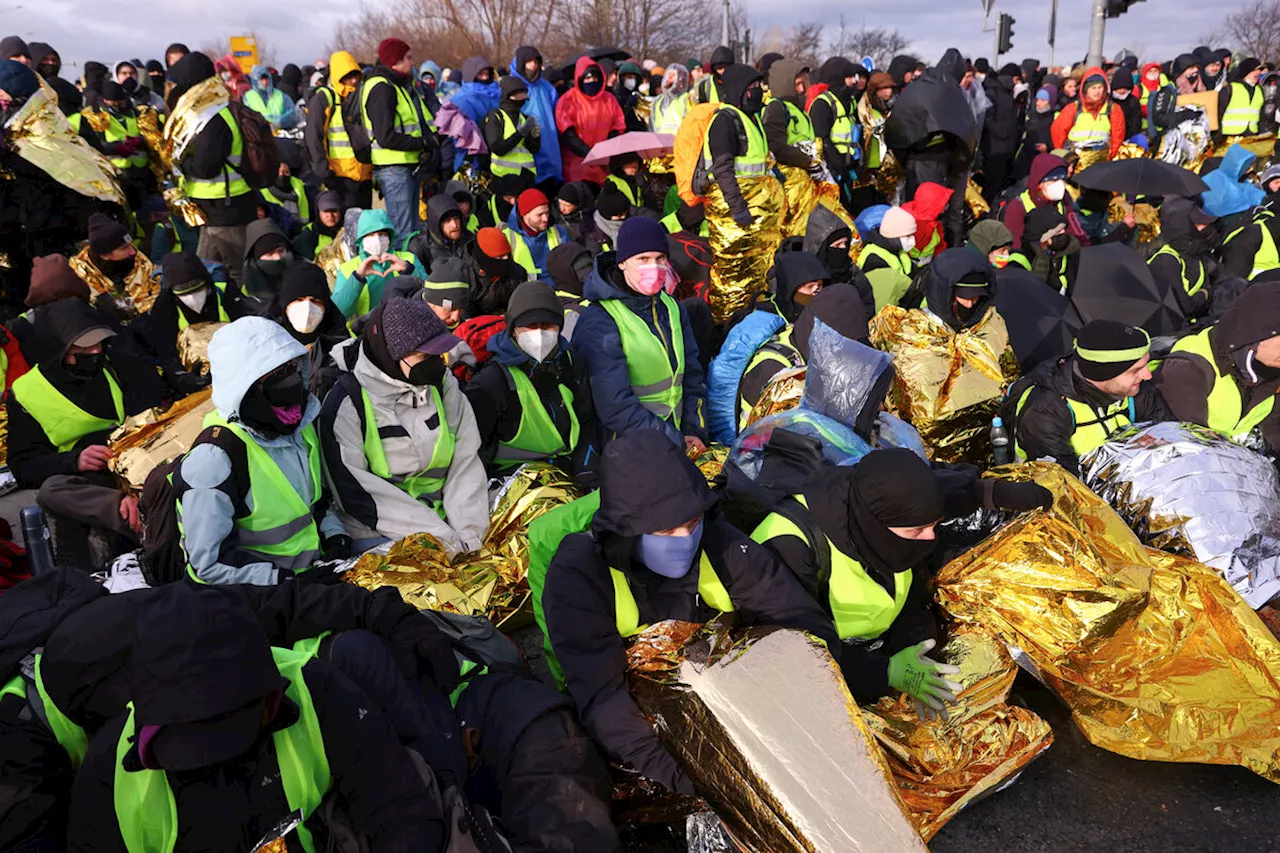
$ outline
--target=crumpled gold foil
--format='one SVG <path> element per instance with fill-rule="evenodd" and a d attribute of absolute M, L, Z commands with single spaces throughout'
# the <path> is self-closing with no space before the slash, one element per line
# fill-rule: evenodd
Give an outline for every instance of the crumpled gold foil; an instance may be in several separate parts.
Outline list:
<path fill-rule="evenodd" d="M 335 287 L 340 268 L 349 259 L 347 255 L 345 233 L 345 229 L 340 228 L 330 243 L 316 253 L 314 263 L 323 269 L 328 279 L 329 289 L 331 293 Z"/>
<path fill-rule="evenodd" d="M 526 463 L 510 477 L 491 512 L 490 527 L 480 551 L 459 556 L 451 563 L 437 539 L 426 533 L 412 535 L 392 544 L 386 553 L 365 553 L 344 576 L 345 581 L 369 590 L 387 586 L 397 586 L 403 600 L 421 609 L 449 610 L 463 615 L 483 615 L 505 631 L 513 631 L 533 621 L 528 580 L 528 525 L 541 515 L 582 495 L 580 487 L 558 467 L 545 463 Z"/>
<path fill-rule="evenodd" d="M 1138 244 L 1153 242 L 1160 235 L 1161 227 L 1158 209 L 1147 203 L 1129 204 L 1122 195 L 1114 195 L 1108 205 L 1108 221 L 1114 223 L 1122 221 L 1131 211 L 1135 218 Z"/>
<path fill-rule="evenodd" d="M 1020 375 L 1003 318 L 992 308 L 978 324 L 958 333 L 923 309 L 906 310 L 889 304 L 873 317 L 869 325 L 872 345 L 894 356 L 896 374 L 890 399 L 892 411 L 917 429 L 932 459 L 950 463 L 965 462 L 984 465 L 990 459 L 989 432 L 992 417 L 997 413 L 1005 388 Z"/>
<path fill-rule="evenodd" d="M 8 119 L 3 128 L 3 138 L 7 147 L 23 159 L 42 170 L 57 182 L 79 194 L 126 207 L 126 200 L 118 182 L 116 169 L 102 154 L 94 149 L 72 129 L 57 104 L 57 96 L 44 84 Z"/>
<path fill-rule="evenodd" d="M 1211 150 L 1205 159 L 1224 156 L 1233 145 L 1239 144 L 1262 161 L 1270 157 L 1274 150 L 1277 140 L 1277 135 L 1273 133 L 1247 136 L 1228 137 L 1215 146 L 1211 146 Z"/>
<path fill-rule="evenodd" d="M 207 218 L 196 202 L 187 197 L 179 187 L 170 187 L 164 191 L 163 196 L 166 203 L 170 210 L 180 215 L 188 226 L 192 228 L 198 228 L 206 224 Z"/>
<path fill-rule="evenodd" d="M 782 186 L 785 197 L 786 211 L 781 227 L 783 237 L 804 236 L 811 213 L 819 203 L 823 203 L 834 211 L 841 210 L 839 187 L 833 183 L 815 180 L 806 169 L 778 163 L 775 167 L 784 177 Z"/>
<path fill-rule="evenodd" d="M 689 455 L 709 483 L 717 477 L 721 472 L 730 452 L 730 447 L 720 444 L 712 444 L 699 453 L 690 450 Z"/>
<path fill-rule="evenodd" d="M 213 77 L 193 86 L 178 101 L 164 125 L 162 141 L 158 153 L 166 171 L 172 170 L 176 176 L 182 172 L 178 166 L 187 148 L 199 133 L 214 116 L 229 103 L 230 96 L 226 87 L 218 77 Z"/>
<path fill-rule="evenodd" d="M 110 278 L 101 272 L 91 258 L 88 244 L 68 260 L 71 268 L 89 287 L 95 299 L 104 294 L 112 298 L 117 312 L 126 322 L 150 310 L 160 290 L 160 270 L 141 252 L 136 253 L 132 271 L 126 277 L 122 288 L 117 288 Z"/>
<path fill-rule="evenodd" d="M 977 220 L 985 216 L 990 210 L 990 206 L 985 199 L 981 190 L 972 177 L 970 177 L 965 190 L 965 202 L 973 218 Z"/>
<path fill-rule="evenodd" d="M 0 406 L 0 466 L 7 464 L 7 438 L 8 434 L 7 413 L 7 406 Z"/>
<path fill-rule="evenodd" d="M 1046 683 L 1071 709 L 1076 724 L 1093 744 L 1133 759 L 1240 765 L 1280 784 L 1280 644 L 1247 604 L 1214 570 L 1188 559 L 1145 548 L 1107 503 L 1053 463 L 1037 462 L 997 469 L 999 479 L 1034 480 L 1055 493 L 1054 509 L 1023 515 L 941 570 L 935 582 L 939 602 L 953 620 L 990 632 L 1008 645 L 1016 660 Z"/>
<path fill-rule="evenodd" d="M 898 793 L 919 833 L 927 841 L 962 809 L 1007 783 L 1051 745 L 1054 737 L 1048 724 L 1029 710 L 1005 704 L 1018 670 L 1003 643 L 982 632 L 966 626 L 951 636 L 936 658 L 959 667 L 962 672 L 949 678 L 963 685 L 955 706 L 948 706 L 949 720 L 921 722 L 910 699 L 904 695 L 883 698 L 864 711 L 865 720 L 884 749 Z"/>
<path fill-rule="evenodd" d="M 748 416 L 748 426 L 768 416 L 791 410 L 798 406 L 802 398 L 808 369 L 802 366 L 781 371 L 773 376 L 762 390 L 760 397 L 752 408 Z"/>
<path fill-rule="evenodd" d="M 1077 164 L 1074 171 L 1078 173 L 1093 165 L 1111 160 L 1109 143 L 1100 148 L 1077 150 L 1074 152 L 1078 158 Z"/>
<path fill-rule="evenodd" d="M 1150 156 L 1149 152 L 1140 145 L 1132 142 L 1125 142 L 1120 145 L 1115 156 L 1110 159 L 1113 161 L 1135 159 L 1145 159 Z"/>
<path fill-rule="evenodd" d="M 665 621 L 642 631 L 628 651 L 630 687 L 638 705 L 652 720 L 660 738 L 743 850 L 753 853 L 925 853 L 925 845 L 904 812 L 885 761 L 833 658 L 820 641 L 799 631 L 783 629 L 754 629 L 736 632 Z"/>
<path fill-rule="evenodd" d="M 787 199 L 780 183 L 771 173 L 761 176 L 737 177 L 739 188 L 753 218 L 752 224 L 744 228 L 734 221 L 719 186 L 712 180 L 704 199 L 710 247 L 714 256 L 708 300 L 716 323 L 723 323 L 736 312 L 746 307 L 756 294 L 765 290 L 767 273 L 773 265 L 775 252 L 782 239 L 782 227 L 786 214 Z"/>
<path fill-rule="evenodd" d="M 146 106 L 137 106 L 135 110 L 139 132 L 146 144 L 149 156 L 149 167 L 158 184 L 163 185 L 169 177 L 169 167 L 164 163 L 161 153 L 164 148 L 162 122 L 159 115 L 153 108 Z"/>
<path fill-rule="evenodd" d="M 881 153 L 881 165 L 874 169 L 868 168 L 860 170 L 861 176 L 856 186 L 874 186 L 891 205 L 895 202 L 905 173 L 903 168 L 885 142 L 884 133 L 886 117 L 875 118 L 866 94 L 859 101 L 857 107 L 857 117 L 863 129 L 864 153 L 869 152 L 871 139 L 878 140 Z"/>
<path fill-rule="evenodd" d="M 207 375 L 209 371 L 208 349 L 214 334 L 227 323 L 217 322 L 207 322 L 190 325 L 178 333 L 176 342 L 179 357 L 184 369 L 193 374 Z"/>
<path fill-rule="evenodd" d="M 108 463 L 110 469 L 133 491 L 140 492 L 148 475 L 156 467 L 171 461 L 189 450 L 203 429 L 203 418 L 214 409 L 211 397 L 211 389 L 207 388 L 175 402 L 167 410 L 151 409 L 129 418 L 112 433 L 108 442 L 113 454 Z"/>

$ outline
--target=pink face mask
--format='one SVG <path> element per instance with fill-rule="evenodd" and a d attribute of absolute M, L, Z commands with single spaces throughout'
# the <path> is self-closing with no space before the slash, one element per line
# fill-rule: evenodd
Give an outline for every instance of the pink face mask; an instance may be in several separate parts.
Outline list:
<path fill-rule="evenodd" d="M 642 295 L 653 296 L 664 290 L 668 294 L 674 293 L 677 283 L 677 277 L 667 261 L 660 261 L 656 263 L 629 267 L 624 271 L 625 279 L 631 288 Z"/>

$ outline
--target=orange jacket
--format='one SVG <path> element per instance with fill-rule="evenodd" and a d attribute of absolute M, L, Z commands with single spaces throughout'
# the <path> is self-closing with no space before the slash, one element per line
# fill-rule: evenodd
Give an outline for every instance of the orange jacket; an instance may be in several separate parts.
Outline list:
<path fill-rule="evenodd" d="M 1085 86 L 1082 81 L 1080 88 L 1081 93 L 1078 99 L 1064 107 L 1052 124 L 1051 135 L 1054 147 L 1058 149 L 1066 148 L 1068 135 L 1075 121 L 1080 109 L 1087 109 L 1095 118 L 1111 102 L 1106 77 L 1100 68 L 1094 67 L 1086 70 L 1081 80 L 1088 80 L 1092 77 L 1100 77 L 1104 82 L 1104 97 L 1094 110 L 1084 106 L 1083 97 Z M 1110 156 L 1114 158 L 1120 146 L 1128 136 L 1125 125 L 1123 113 L 1112 104 L 1110 112 Z"/>

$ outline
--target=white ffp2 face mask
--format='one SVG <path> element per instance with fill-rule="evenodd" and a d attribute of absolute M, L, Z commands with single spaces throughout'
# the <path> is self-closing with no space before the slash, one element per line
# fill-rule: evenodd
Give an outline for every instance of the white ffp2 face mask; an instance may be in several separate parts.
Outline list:
<path fill-rule="evenodd" d="M 1055 202 L 1061 201 L 1065 195 L 1066 185 L 1064 180 L 1055 180 L 1041 183 L 1040 188 L 1043 195 L 1047 200 Z"/>
<path fill-rule="evenodd" d="M 554 351 L 558 343 L 560 335 L 559 330 L 533 330 L 516 333 L 516 342 L 520 349 L 526 353 L 539 363 L 547 359 Z"/>
<path fill-rule="evenodd" d="M 900 238 L 900 243 L 902 247 L 903 251 L 910 251 L 916 247 L 916 240 L 914 235 L 910 235 L 905 237 Z"/>
<path fill-rule="evenodd" d="M 203 287 L 198 290 L 183 294 L 177 295 L 177 299 L 189 310 L 195 313 L 200 313 L 203 309 L 206 303 L 209 293 L 209 287 Z"/>
<path fill-rule="evenodd" d="M 286 317 L 295 330 L 302 334 L 309 334 L 315 331 L 321 323 L 325 312 L 323 307 L 308 299 L 291 302 L 285 309 Z"/>
<path fill-rule="evenodd" d="M 390 237 L 385 234 L 370 234 L 363 238 L 361 242 L 361 246 L 366 254 L 371 257 L 378 257 L 387 253 L 390 247 Z"/>

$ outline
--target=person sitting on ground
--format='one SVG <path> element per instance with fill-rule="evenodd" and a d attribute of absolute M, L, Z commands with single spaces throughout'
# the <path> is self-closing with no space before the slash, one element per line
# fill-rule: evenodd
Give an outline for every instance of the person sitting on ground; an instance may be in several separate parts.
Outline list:
<path fill-rule="evenodd" d="M 1207 321 L 1213 298 L 1213 288 L 1220 266 L 1213 256 L 1217 237 L 1212 227 L 1219 219 L 1187 199 L 1172 198 L 1165 201 L 1160 207 L 1161 245 L 1150 257 L 1147 262 L 1155 281 L 1170 283 L 1182 313 L 1189 325 Z"/>
<path fill-rule="evenodd" d="M 1079 261 L 1080 241 L 1070 233 L 1068 223 L 1061 213 L 1051 206 L 1037 207 L 1025 220 L 1020 255 L 1029 260 L 1029 269 L 1050 287 L 1063 295 L 1069 295 L 1076 276 Z"/>
<path fill-rule="evenodd" d="M 594 216 L 594 201 L 595 193 L 591 185 L 584 181 L 572 181 L 562 185 L 556 196 L 556 203 L 553 208 L 553 221 L 564 227 L 571 240 L 584 244 L 593 229 L 592 223 Z"/>
<path fill-rule="evenodd" d="M 317 253 L 327 247 L 337 236 L 342 227 L 342 218 L 343 210 L 339 193 L 327 191 L 319 194 L 316 203 L 316 219 L 304 226 L 299 236 L 293 241 L 299 256 L 306 260 L 314 260 Z"/>
<path fill-rule="evenodd" d="M 18 342 L 27 363 L 33 365 L 56 353 L 57 346 L 50 336 L 42 333 L 38 326 L 41 308 L 72 297 L 88 303 L 92 300 L 92 292 L 84 281 L 72 271 L 66 257 L 58 254 L 33 258 L 29 288 L 24 303 L 28 308 L 5 325 Z M 104 307 L 99 310 L 102 321 L 118 332 L 121 328 L 113 310 Z"/>
<path fill-rule="evenodd" d="M 910 254 L 915 247 L 916 220 L 910 213 L 897 206 L 886 211 L 878 227 L 864 230 L 862 234 L 863 246 L 856 262 L 872 286 L 877 312 L 886 305 L 896 303 L 910 286 L 914 267 Z"/>
<path fill-rule="evenodd" d="M 334 351 L 340 345 L 352 339 L 344 317 L 330 297 L 327 278 L 323 270 L 313 263 L 295 263 L 286 273 L 278 302 L 277 313 L 273 318 L 298 342 L 308 349 L 306 376 L 310 392 L 322 401 L 337 378 L 345 369 L 345 361 L 340 365 L 335 359 Z"/>
<path fill-rule="evenodd" d="M 975 224 L 970 231 L 967 246 L 984 255 L 996 270 L 1000 270 L 1014 264 L 1025 269 L 1030 269 L 1030 263 L 1024 255 L 1014 250 L 1012 235 L 1004 224 L 996 220 L 985 219 Z"/>
<path fill-rule="evenodd" d="M 245 251 L 243 259 L 243 293 L 258 302 L 260 312 L 269 313 L 273 310 L 285 273 L 295 258 L 293 245 L 278 224 L 269 218 L 263 218 L 250 223 L 245 229 Z"/>
<path fill-rule="evenodd" d="M 158 292 L 157 271 L 149 259 L 137 251 L 127 227 L 97 212 L 89 220 L 88 243 L 81 251 L 69 260 L 72 269 L 83 279 L 93 292 L 93 301 L 112 309 L 121 322 L 128 323 L 151 308 Z"/>
<path fill-rule="evenodd" d="M 388 277 L 404 275 L 426 278 L 426 272 L 418 258 L 409 251 L 392 251 L 396 235 L 390 218 L 385 210 L 367 210 L 360 213 L 356 238 L 359 249 L 357 255 L 346 262 L 340 267 L 333 293 L 333 301 L 349 320 L 366 314 L 381 301 L 382 292 Z"/>
<path fill-rule="evenodd" d="M 472 316 L 502 313 L 512 293 L 519 284 L 530 277 L 524 267 L 512 260 L 511 245 L 503 229 L 490 227 L 481 229 L 471 247 L 469 263 L 473 276 L 470 304 Z"/>
<path fill-rule="evenodd" d="M 622 225 L 632 214 L 632 205 L 626 195 L 612 182 L 606 182 L 603 187 L 596 201 L 593 217 L 593 232 L 587 237 L 586 244 L 593 256 L 610 250 L 616 245 L 618 232 Z"/>
<path fill-rule="evenodd" d="M 609 165 L 610 173 L 605 180 L 605 187 L 612 185 L 626 198 L 630 207 L 638 209 L 644 208 L 655 212 L 659 207 L 648 186 L 647 175 L 643 168 L 643 164 L 639 155 L 634 153 L 611 156 Z"/>
<path fill-rule="evenodd" d="M 545 194 L 539 189 L 527 189 L 518 196 L 515 208 L 506 221 L 506 226 L 503 230 L 511 246 L 513 260 L 527 271 L 529 279 L 546 275 L 546 255 L 558 245 L 569 240 L 567 233 L 562 226 L 550 224 L 550 205 Z"/>
<path fill-rule="evenodd" d="M 421 267 L 429 273 L 438 261 L 451 258 L 464 259 L 469 257 L 475 236 L 463 226 L 465 220 L 457 203 L 448 194 L 436 194 L 429 199 L 427 205 L 426 230 L 409 241 L 406 248 L 417 257 Z"/>
<path fill-rule="evenodd" d="M 479 549 L 489 526 L 487 478 L 479 453 L 482 443 L 471 406 L 441 357 L 461 343 L 423 301 L 396 298 L 373 310 L 360 340 L 360 353 L 351 372 L 342 376 L 326 398 L 320 422 L 327 471 L 345 521 L 362 549 L 424 531 L 435 537 L 450 558 Z"/>
<path fill-rule="evenodd" d="M 584 285 L 594 266 L 593 258 L 586 247 L 576 242 L 570 242 L 557 247 L 548 256 L 549 277 L 563 308 L 564 320 L 561 335 L 566 341 L 571 340 L 578 320 L 588 303 L 583 294 Z"/>

